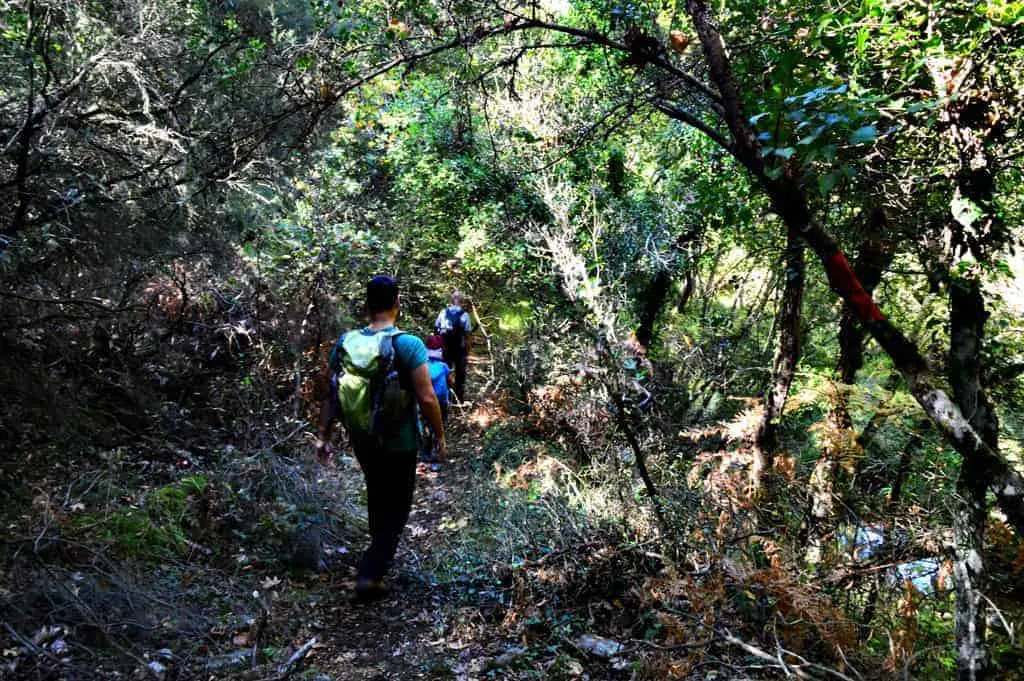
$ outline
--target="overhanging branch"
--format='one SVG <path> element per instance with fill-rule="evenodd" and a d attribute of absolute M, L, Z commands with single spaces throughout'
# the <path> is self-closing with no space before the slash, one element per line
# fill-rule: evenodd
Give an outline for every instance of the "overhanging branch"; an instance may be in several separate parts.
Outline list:
<path fill-rule="evenodd" d="M 734 153 L 731 144 L 726 137 L 691 113 L 675 106 L 659 98 L 652 98 L 648 100 L 653 107 L 669 117 L 684 123 L 698 130 L 721 147 L 730 154 Z"/>

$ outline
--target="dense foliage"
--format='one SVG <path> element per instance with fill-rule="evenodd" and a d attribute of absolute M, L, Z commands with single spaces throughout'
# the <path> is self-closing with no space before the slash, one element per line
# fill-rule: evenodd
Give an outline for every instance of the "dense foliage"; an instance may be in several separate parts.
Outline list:
<path fill-rule="evenodd" d="M 453 287 L 468 292 L 479 329 L 471 402 L 458 411 L 452 483 L 431 483 L 433 539 L 404 568 L 439 609 L 423 635 L 449 641 L 449 655 L 420 653 L 402 673 L 501 678 L 702 678 L 782 674 L 816 678 L 1008 678 L 1019 673 L 1024 521 L 1024 262 L 1021 258 L 1024 56 L 1024 3 L 1015 1 L 543 2 L 275 2 L 0 0 L 0 377 L 4 544 L 5 668 L 26 678 L 60 678 L 61 669 L 135 668 L 165 644 L 175 648 L 178 679 L 218 672 L 204 660 L 234 645 L 269 668 L 288 659 L 279 648 L 317 629 L 304 611 L 307 585 L 269 596 L 297 538 L 321 526 L 339 547 L 354 541 L 359 494 L 347 472 L 314 469 L 306 436 L 324 392 L 325 355 L 339 332 L 360 322 L 364 281 L 377 272 L 395 273 L 403 285 L 403 327 L 422 334 Z M 607 655 L 579 643 L 591 630 L 630 644 Z M 132 597 L 148 599 L 159 621 L 134 616 Z M 256 611 L 244 637 L 222 620 Z M 206 643 L 178 652 L 199 631 Z M 477 657 L 455 654 L 475 640 Z"/>

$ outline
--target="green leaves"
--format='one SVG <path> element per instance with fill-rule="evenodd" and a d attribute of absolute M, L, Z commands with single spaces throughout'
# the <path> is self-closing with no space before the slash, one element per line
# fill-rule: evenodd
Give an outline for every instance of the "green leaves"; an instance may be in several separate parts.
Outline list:
<path fill-rule="evenodd" d="M 835 87 L 829 87 L 825 86 L 816 88 L 804 94 L 786 97 L 784 101 L 787 105 L 799 104 L 804 107 L 826 99 L 831 95 L 844 94 L 849 91 L 849 86 L 845 83 Z"/>
<path fill-rule="evenodd" d="M 873 142 L 878 136 L 878 129 L 873 125 L 867 125 L 856 129 L 850 135 L 849 140 L 851 144 L 867 144 Z"/>
<path fill-rule="evenodd" d="M 836 85 L 820 86 L 802 94 L 789 96 L 783 100 L 785 105 L 792 108 L 786 113 L 784 119 L 789 125 L 775 125 L 773 130 L 759 132 L 757 138 L 768 147 L 762 151 L 762 157 L 775 156 L 785 159 L 793 158 L 798 147 L 801 151 L 800 158 L 804 165 L 811 165 L 818 162 L 833 163 L 844 143 L 855 146 L 870 144 L 881 136 L 877 125 L 866 121 L 875 117 L 875 107 L 879 100 L 874 96 L 854 94 L 846 83 Z M 779 115 L 767 110 L 750 118 L 752 125 L 765 119 L 778 121 Z M 830 190 L 838 180 L 837 176 L 824 182 L 820 187 L 824 191 Z"/>
<path fill-rule="evenodd" d="M 766 147 L 761 150 L 762 157 L 767 157 L 771 155 L 777 156 L 785 159 L 789 159 L 795 154 L 796 150 L 794 147 L 786 147 L 780 148 Z"/>
<path fill-rule="evenodd" d="M 968 199 L 957 196 L 952 199 L 950 206 L 950 211 L 955 221 L 964 227 L 969 228 L 983 216 L 984 212 L 974 203 Z"/>
<path fill-rule="evenodd" d="M 819 193 L 823 196 L 826 196 L 836 185 L 842 177 L 842 173 L 839 171 L 834 171 L 818 178 Z"/>

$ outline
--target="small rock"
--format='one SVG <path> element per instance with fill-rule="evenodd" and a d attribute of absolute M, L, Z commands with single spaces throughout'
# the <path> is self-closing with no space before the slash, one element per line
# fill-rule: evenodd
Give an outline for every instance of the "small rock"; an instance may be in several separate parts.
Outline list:
<path fill-rule="evenodd" d="M 167 667 L 158 661 L 151 661 L 146 665 L 153 677 L 161 681 L 166 678 Z"/>
<path fill-rule="evenodd" d="M 496 663 L 501 666 L 508 666 L 521 656 L 526 652 L 524 648 L 516 646 L 510 646 L 506 651 L 495 658 Z"/>
<path fill-rule="evenodd" d="M 610 660 L 611 664 L 613 670 L 618 671 L 625 671 L 629 670 L 632 664 L 631 661 L 621 657 L 615 657 Z"/>
<path fill-rule="evenodd" d="M 579 661 L 572 657 L 563 654 L 558 656 L 549 666 L 546 671 L 548 678 L 557 681 L 566 681 L 579 678 L 583 676 L 585 671 L 583 666 Z"/>
<path fill-rule="evenodd" d="M 577 644 L 580 648 L 596 656 L 604 658 L 610 658 L 615 656 L 620 653 L 623 648 L 622 644 L 616 641 L 591 634 L 584 634 L 578 639 Z"/>
<path fill-rule="evenodd" d="M 293 567 L 320 572 L 326 570 L 327 566 L 322 556 L 322 536 L 320 524 L 313 524 L 297 534 L 293 539 L 289 558 L 289 562 Z"/>

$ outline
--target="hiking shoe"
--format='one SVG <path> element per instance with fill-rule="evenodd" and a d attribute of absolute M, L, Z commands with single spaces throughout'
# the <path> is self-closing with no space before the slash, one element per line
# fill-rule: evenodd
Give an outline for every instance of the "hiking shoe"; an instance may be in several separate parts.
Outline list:
<path fill-rule="evenodd" d="M 357 602 L 366 603 L 379 600 L 387 595 L 389 591 L 383 580 L 360 576 L 357 578 L 354 590 L 355 594 L 355 599 Z"/>

